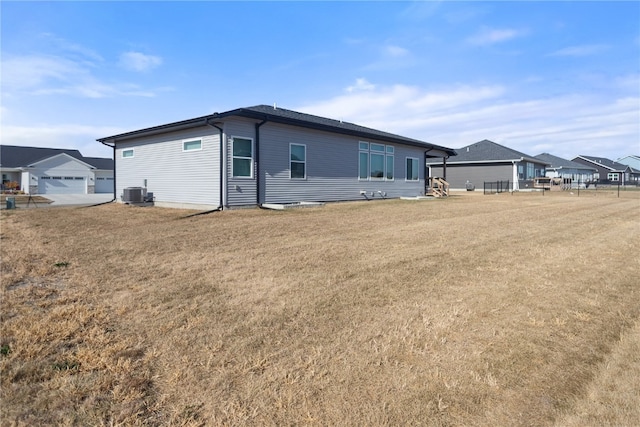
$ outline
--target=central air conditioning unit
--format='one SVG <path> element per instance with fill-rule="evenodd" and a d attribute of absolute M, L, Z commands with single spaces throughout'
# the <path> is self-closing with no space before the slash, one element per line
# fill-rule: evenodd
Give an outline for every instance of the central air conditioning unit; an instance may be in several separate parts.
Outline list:
<path fill-rule="evenodd" d="M 129 188 L 124 188 L 122 197 L 122 201 L 126 203 L 143 203 L 146 193 L 146 189 L 142 187 L 127 187 Z"/>

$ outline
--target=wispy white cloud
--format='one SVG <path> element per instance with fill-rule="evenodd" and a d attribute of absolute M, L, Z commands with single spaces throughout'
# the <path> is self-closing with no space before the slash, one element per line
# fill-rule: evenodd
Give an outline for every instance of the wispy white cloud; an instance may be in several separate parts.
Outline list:
<path fill-rule="evenodd" d="M 486 46 L 508 41 L 509 40 L 526 35 L 529 31 L 522 29 L 505 28 L 501 29 L 484 27 L 479 32 L 466 39 L 467 43 L 479 46 Z"/>
<path fill-rule="evenodd" d="M 518 100 L 510 99 L 509 88 L 489 85 L 458 85 L 442 88 L 436 91 L 415 86 L 397 85 L 374 85 L 362 79 L 343 93 L 332 98 L 299 107 L 300 111 L 336 118 L 450 147 L 458 148 L 486 138 L 532 155 L 545 151 L 567 158 L 580 154 L 601 155 L 606 152 L 621 153 L 636 151 L 640 132 L 638 117 L 638 107 L 640 100 L 636 92 L 630 91 L 631 95 L 608 99 L 596 98 L 596 95 L 576 94 L 560 95 L 555 97 Z M 348 90 L 355 87 L 361 90 Z"/>
<path fill-rule="evenodd" d="M 98 137 L 122 133 L 126 129 L 96 125 L 80 124 L 58 124 L 36 123 L 30 126 L 8 125 L 3 125 L 1 131 L 2 141 L 11 141 L 11 145 L 26 146 L 44 146 L 60 148 L 72 148 L 80 150 L 83 155 L 90 157 L 111 157 L 112 151 L 108 148 L 94 140 Z M 33 141 L 39 141 L 37 144 Z"/>
<path fill-rule="evenodd" d="M 355 84 L 351 85 L 346 88 L 346 91 L 350 93 L 360 91 L 367 91 L 375 89 L 375 85 L 374 85 L 367 81 L 367 79 L 363 78 L 357 78 Z"/>
<path fill-rule="evenodd" d="M 161 57 L 152 55 L 148 55 L 140 52 L 131 51 L 121 54 L 119 62 L 120 66 L 130 71 L 143 72 L 149 71 L 161 65 L 163 61 Z"/>
<path fill-rule="evenodd" d="M 401 57 L 407 56 L 409 54 L 409 50 L 399 46 L 392 45 L 388 45 L 384 47 L 384 51 L 386 55 L 396 58 Z"/>
<path fill-rule="evenodd" d="M 51 45 L 53 50 L 60 51 L 77 58 L 81 58 L 89 62 L 95 63 L 104 61 L 104 58 L 97 52 L 85 46 L 75 43 L 51 33 L 42 33 L 40 36 L 44 43 Z"/>
<path fill-rule="evenodd" d="M 550 54 L 550 56 L 566 56 L 575 57 L 595 55 L 607 50 L 610 46 L 603 44 L 590 44 L 588 45 L 570 46 L 556 51 Z"/>
<path fill-rule="evenodd" d="M 140 96 L 149 97 L 154 96 L 159 89 L 143 89 L 139 85 L 130 83 L 107 81 L 96 76 L 93 67 L 84 61 L 70 59 L 62 56 L 48 55 L 26 55 L 24 56 L 11 56 L 3 61 L 3 73 L 2 86 L 4 94 L 11 96 L 20 94 L 43 95 L 49 95 L 53 94 L 75 96 L 87 98 L 100 98 L 118 96 Z"/>

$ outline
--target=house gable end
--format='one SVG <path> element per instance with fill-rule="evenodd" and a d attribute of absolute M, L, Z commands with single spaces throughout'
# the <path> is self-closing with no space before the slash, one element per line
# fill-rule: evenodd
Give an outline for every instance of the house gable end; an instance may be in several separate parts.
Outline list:
<path fill-rule="evenodd" d="M 36 168 L 40 169 L 60 167 L 62 166 L 73 165 L 72 169 L 95 169 L 95 167 L 84 162 L 65 153 L 63 153 L 47 158 L 46 158 L 31 164 L 27 165 L 27 167 L 32 168 Z"/>

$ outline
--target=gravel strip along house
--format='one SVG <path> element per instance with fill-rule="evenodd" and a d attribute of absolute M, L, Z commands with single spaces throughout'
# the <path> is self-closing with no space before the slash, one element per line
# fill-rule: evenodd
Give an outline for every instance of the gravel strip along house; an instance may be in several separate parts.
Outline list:
<path fill-rule="evenodd" d="M 115 161 L 115 198 L 127 203 L 133 190 L 152 195 L 154 203 L 159 206 L 201 209 L 215 209 L 272 204 L 290 204 L 421 196 L 425 193 L 426 158 L 445 158 L 457 155 L 453 149 L 345 122 L 266 105 L 260 105 L 223 112 L 98 139 L 102 143 L 113 148 Z"/>

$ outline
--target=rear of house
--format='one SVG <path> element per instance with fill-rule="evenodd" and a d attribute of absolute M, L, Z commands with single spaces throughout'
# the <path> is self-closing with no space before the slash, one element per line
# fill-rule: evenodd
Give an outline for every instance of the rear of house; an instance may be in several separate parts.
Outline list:
<path fill-rule="evenodd" d="M 131 132 L 97 140 L 114 148 L 116 163 L 116 179 L 115 196 L 121 200 L 126 188 L 139 187 L 152 193 L 156 204 L 162 206 L 207 209 L 261 205 L 267 203 L 324 202 L 423 195 L 425 190 L 425 156 L 455 156 L 455 150 L 349 123 L 264 105 L 259 105 Z"/>
<path fill-rule="evenodd" d="M 525 189 L 534 187 L 535 178 L 544 177 L 545 173 L 546 162 L 488 140 L 483 140 L 476 143 L 457 149 L 457 156 L 451 160 L 427 159 L 427 165 L 431 177 L 444 177 L 449 183 L 452 189 L 467 189 L 467 184 L 482 189 L 485 183 L 505 183 L 507 189 L 516 190 Z"/>
<path fill-rule="evenodd" d="M 616 162 L 607 158 L 582 155 L 578 155 L 572 161 L 592 167 L 597 171 L 594 174 L 594 181 L 600 184 L 627 185 L 638 185 L 640 182 L 640 171 L 636 170 L 630 166 Z"/>

